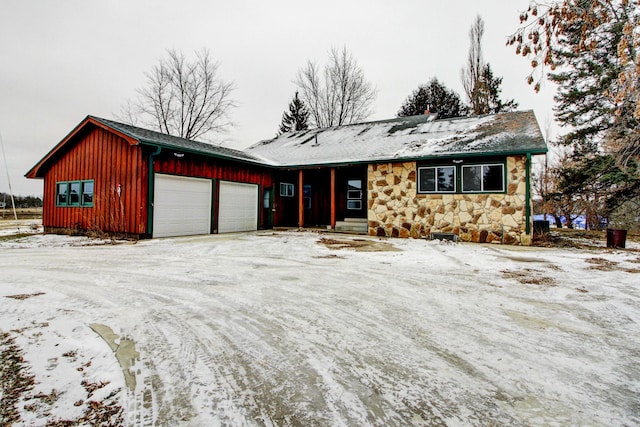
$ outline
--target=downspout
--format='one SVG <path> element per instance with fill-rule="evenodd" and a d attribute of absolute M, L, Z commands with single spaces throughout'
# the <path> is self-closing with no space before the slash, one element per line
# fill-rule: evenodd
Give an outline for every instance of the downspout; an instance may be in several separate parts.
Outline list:
<path fill-rule="evenodd" d="M 152 238 L 153 230 L 153 215 L 154 193 L 154 158 L 161 153 L 161 146 L 156 146 L 157 150 L 149 155 L 148 164 L 148 184 L 147 223 L 147 234 Z"/>
<path fill-rule="evenodd" d="M 531 154 L 529 151 L 526 155 L 526 194 L 525 206 L 526 212 L 525 219 L 526 221 L 525 232 L 529 237 L 531 234 L 531 181 L 530 177 L 531 173 Z"/>

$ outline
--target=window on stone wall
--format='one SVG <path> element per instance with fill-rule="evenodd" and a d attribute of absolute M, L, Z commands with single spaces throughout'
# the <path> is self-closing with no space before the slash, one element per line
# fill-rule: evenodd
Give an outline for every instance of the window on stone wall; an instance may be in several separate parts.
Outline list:
<path fill-rule="evenodd" d="M 436 166 L 434 167 L 422 167 L 418 168 L 418 193 L 450 193 L 456 191 L 456 170 L 455 166 Z"/>
<path fill-rule="evenodd" d="M 503 192 L 505 179 L 504 176 L 504 164 L 483 164 L 481 165 L 468 165 L 462 166 L 462 192 Z"/>

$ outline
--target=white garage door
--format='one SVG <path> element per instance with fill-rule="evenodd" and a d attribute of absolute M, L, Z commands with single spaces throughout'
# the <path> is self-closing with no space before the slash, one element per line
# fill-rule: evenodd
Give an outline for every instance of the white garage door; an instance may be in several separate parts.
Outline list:
<path fill-rule="evenodd" d="M 153 237 L 184 236 L 188 235 L 209 234 L 211 227 L 211 205 L 212 181 L 207 179 L 155 174 L 153 224 Z"/>
<path fill-rule="evenodd" d="M 218 222 L 218 233 L 246 231 L 252 231 L 257 230 L 258 216 L 258 185 L 250 184 L 221 181 L 220 186 Z"/>

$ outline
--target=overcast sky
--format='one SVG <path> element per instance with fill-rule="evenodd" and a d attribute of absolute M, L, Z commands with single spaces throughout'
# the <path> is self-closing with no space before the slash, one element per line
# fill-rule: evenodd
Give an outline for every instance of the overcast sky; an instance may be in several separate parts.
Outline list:
<path fill-rule="evenodd" d="M 284 0 L 261 1 L 245 0 L 223 1 L 199 0 L 113 0 L 100 2 L 84 0 L 3 0 L 0 4 L 0 134 L 4 142 L 9 174 L 14 193 L 18 195 L 42 195 L 42 181 L 25 179 L 23 175 L 88 114 L 111 119 L 145 81 L 144 73 L 152 68 L 169 48 L 183 51 L 190 59 L 196 50 L 208 48 L 213 59 L 219 60 L 221 77 L 235 82 L 234 98 L 238 104 L 231 116 L 236 125 L 227 136 L 227 146 L 240 149 L 275 135 L 283 113 L 296 90 L 292 79 L 309 58 L 323 64 L 331 47 L 347 47 L 379 92 L 371 120 L 393 118 L 403 102 L 418 85 L 436 77 L 464 99 L 460 77 L 469 46 L 468 31 L 477 13 L 485 19 L 484 55 L 496 74 L 503 77 L 503 98 L 516 98 L 522 109 L 534 109 L 542 131 L 552 119 L 553 88 L 547 83 L 541 94 L 535 94 L 525 81 L 529 68 L 526 60 L 516 56 L 513 48 L 505 46 L 507 36 L 517 30 L 519 13 L 527 8 L 529 0 L 462 0 L 454 1 L 400 0 L 326 0 L 315 2 Z M 0 192 L 8 192 L 7 172 L 0 158 Z"/>

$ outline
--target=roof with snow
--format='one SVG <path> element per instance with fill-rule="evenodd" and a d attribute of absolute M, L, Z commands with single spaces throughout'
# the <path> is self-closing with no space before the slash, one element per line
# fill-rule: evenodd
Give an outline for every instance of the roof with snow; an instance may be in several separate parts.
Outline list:
<path fill-rule="evenodd" d="M 243 151 L 274 166 L 304 166 L 384 161 L 408 160 L 489 155 L 540 154 L 548 152 L 533 111 L 524 111 L 460 118 L 436 119 L 435 115 L 426 115 L 396 118 L 388 120 L 286 133 L 273 139 L 262 141 Z"/>

